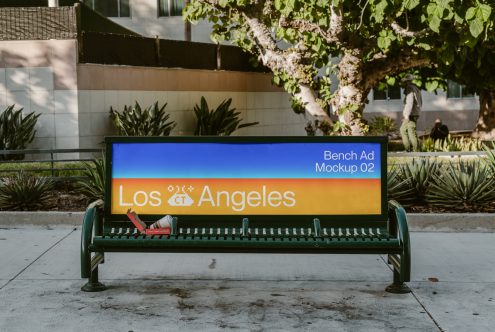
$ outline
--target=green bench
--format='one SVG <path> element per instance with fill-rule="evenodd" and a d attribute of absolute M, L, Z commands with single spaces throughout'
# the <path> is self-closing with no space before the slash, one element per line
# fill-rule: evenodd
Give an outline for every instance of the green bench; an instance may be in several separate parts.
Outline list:
<path fill-rule="evenodd" d="M 106 137 L 106 160 L 107 166 L 105 200 L 93 203 L 87 208 L 82 227 L 81 250 L 81 277 L 89 279 L 82 291 L 100 291 L 107 288 L 98 281 L 98 270 L 106 252 L 252 253 L 320 254 L 386 254 L 393 271 L 393 283 L 385 289 L 393 293 L 403 293 L 411 291 L 406 284 L 410 279 L 410 244 L 406 213 L 396 201 L 387 201 L 387 139 L 382 137 L 163 137 L 157 138 Z M 173 216 L 170 235 L 146 235 L 138 231 L 125 215 L 131 207 L 148 225 L 167 214 Z"/>

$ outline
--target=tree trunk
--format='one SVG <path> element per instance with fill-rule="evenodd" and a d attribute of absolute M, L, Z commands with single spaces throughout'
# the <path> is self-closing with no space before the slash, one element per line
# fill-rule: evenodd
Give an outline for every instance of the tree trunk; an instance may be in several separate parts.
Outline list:
<path fill-rule="evenodd" d="M 340 122 L 342 122 L 349 128 L 342 132 L 346 135 L 362 136 L 365 134 L 364 125 L 362 118 L 363 113 L 367 96 L 367 92 L 363 84 L 361 55 L 359 51 L 351 50 L 344 54 L 339 64 L 338 82 L 339 86 L 332 101 L 333 112 L 338 116 Z"/>
<path fill-rule="evenodd" d="M 481 90 L 479 94 L 479 99 L 480 105 L 479 116 L 477 124 L 472 136 L 478 138 L 485 140 L 495 140 L 495 89 L 490 90 L 486 89 L 487 90 Z"/>

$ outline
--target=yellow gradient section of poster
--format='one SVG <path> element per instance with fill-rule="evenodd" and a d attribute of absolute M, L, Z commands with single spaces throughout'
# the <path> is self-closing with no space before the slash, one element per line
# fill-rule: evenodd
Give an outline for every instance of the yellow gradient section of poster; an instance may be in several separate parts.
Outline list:
<path fill-rule="evenodd" d="M 130 207 L 139 214 L 204 215 L 314 215 L 381 214 L 381 185 L 379 179 L 112 179 L 112 199 L 111 214 L 125 214 Z"/>

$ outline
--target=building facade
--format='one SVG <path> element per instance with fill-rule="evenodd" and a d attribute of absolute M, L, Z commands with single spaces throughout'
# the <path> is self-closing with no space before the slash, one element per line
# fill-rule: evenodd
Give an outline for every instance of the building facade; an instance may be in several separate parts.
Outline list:
<path fill-rule="evenodd" d="M 223 100 L 232 98 L 234 107 L 240 111 L 245 122 L 259 121 L 259 125 L 238 130 L 237 135 L 306 135 L 305 129 L 308 119 L 291 111 L 288 93 L 270 84 L 272 76 L 268 73 L 230 70 L 213 70 L 121 65 L 81 62 L 83 45 L 80 32 L 68 30 L 62 37 L 43 40 L 27 40 L 23 37 L 18 40 L 0 40 L 0 109 L 13 104 L 27 112 L 42 113 L 38 120 L 36 138 L 31 148 L 92 148 L 101 146 L 104 136 L 115 133 L 109 117 L 110 107 L 119 110 L 136 102 L 145 108 L 158 101 L 160 105 L 167 103 L 166 109 L 177 124 L 172 135 L 193 135 L 195 123 L 193 108 L 204 95 L 210 106 L 215 107 Z M 166 0 L 83 0 L 86 4 L 118 23 L 145 36 L 181 40 L 185 38 L 185 24 L 179 15 L 182 1 Z M 441 117 L 451 130 L 472 130 L 477 119 L 479 106 L 477 96 L 463 94 L 462 87 L 452 84 L 448 92 L 441 92 L 437 94 L 423 93 L 423 114 L 419 121 L 419 130 L 428 131 L 436 117 Z M 386 91 L 374 91 L 370 93 L 369 102 L 365 110 L 365 117 L 384 115 L 400 120 L 403 105 L 401 89 L 390 89 Z M 196 26 L 192 26 L 191 35 L 193 41 L 209 42 L 209 23 L 203 22 Z M 59 0 L 59 4 L 63 5 L 65 1 Z"/>

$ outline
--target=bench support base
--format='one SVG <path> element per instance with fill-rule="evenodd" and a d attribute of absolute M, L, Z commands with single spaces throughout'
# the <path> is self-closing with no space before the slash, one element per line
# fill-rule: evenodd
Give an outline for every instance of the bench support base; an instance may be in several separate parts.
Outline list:
<path fill-rule="evenodd" d="M 86 284 L 81 287 L 81 290 L 85 292 L 98 292 L 106 290 L 107 288 L 106 286 L 98 281 L 98 268 L 97 268 L 91 272 L 91 276 Z"/>
<path fill-rule="evenodd" d="M 385 291 L 396 294 L 403 294 L 410 293 L 411 291 L 411 289 L 404 283 L 400 283 L 398 284 L 394 283 L 386 287 Z"/>

